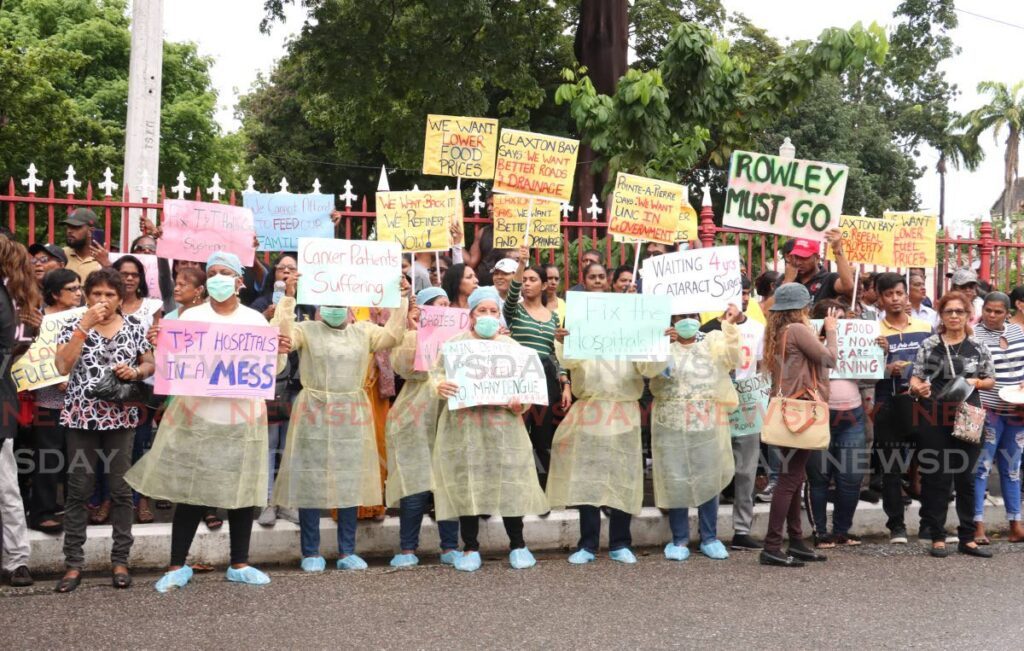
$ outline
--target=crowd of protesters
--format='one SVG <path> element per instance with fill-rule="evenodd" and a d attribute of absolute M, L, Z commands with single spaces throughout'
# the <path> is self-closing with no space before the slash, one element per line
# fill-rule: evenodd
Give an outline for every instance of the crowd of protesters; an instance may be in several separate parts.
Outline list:
<path fill-rule="evenodd" d="M 230 521 L 230 581 L 259 585 L 271 579 L 247 562 L 253 523 L 272 528 L 279 518 L 299 525 L 302 570 L 320 573 L 327 565 L 320 551 L 320 519 L 326 509 L 337 522 L 338 569 L 361 570 L 367 565 L 356 553 L 357 522 L 397 508 L 401 525 L 392 566 L 416 566 L 423 515 L 432 512 L 439 526 L 441 562 L 466 572 L 480 568 L 479 520 L 500 514 L 510 542 L 509 564 L 518 570 L 534 566 L 523 518 L 567 507 L 579 510 L 579 544 L 567 561 L 582 565 L 598 559 L 602 510 L 609 521 L 609 555 L 614 562 L 636 563 L 629 526 L 644 504 L 645 473 L 651 476 L 654 504 L 667 514 L 671 533 L 663 555 L 678 562 L 690 557 L 689 508 L 697 508 L 699 552 L 718 561 L 737 551 L 757 552 L 763 565 L 791 567 L 827 560 L 823 550 L 862 543 L 852 532 L 859 501 L 882 502 L 892 545 L 908 543 L 905 515 L 911 500 L 920 500 L 920 535 L 934 557 L 946 556 L 948 543 L 967 556 L 990 557 L 983 509 L 992 468 L 998 470 L 1011 542 L 1022 542 L 1020 468 L 1024 426 L 1021 407 L 1005 397 L 1024 383 L 1024 286 L 1005 294 L 986 287 L 970 269 L 953 272 L 949 290 L 934 302 L 927 297 L 924 269 L 859 275 L 846 259 L 837 230 L 827 234 L 835 271 L 823 268 L 819 243 L 795 238 L 783 246 L 784 270 L 742 279 L 742 300 L 719 315 L 675 314 L 669 329 L 670 355 L 663 361 L 569 359 L 564 353 L 567 280 L 556 265 L 532 265 L 530 250 L 494 249 L 489 226 L 463 251 L 460 228 L 453 227 L 451 252 L 416 256 L 404 264 L 401 307 L 389 310 L 295 303 L 299 268 L 291 252 L 245 268 L 234 254 L 216 252 L 204 263 L 156 260 L 162 299 L 150 298 L 143 255 L 154 255 L 161 230 L 147 220 L 127 255 L 115 256 L 94 241 L 95 214 L 81 207 L 64 219 L 67 246 L 18 244 L 9 233 L 0 239 L 0 351 L 3 355 L 0 484 L 4 571 L 13 586 L 32 585 L 27 529 L 62 536 L 66 570 L 55 589 L 70 593 L 80 584 L 89 523 L 112 525 L 111 580 L 114 588 L 128 588 L 133 524 L 153 522 L 155 509 L 174 508 L 169 569 L 155 587 L 162 592 L 186 586 L 200 565 L 187 560 L 199 523 L 213 530 Z M 153 396 L 154 352 L 163 320 L 279 327 L 275 399 Z M 460 390 L 441 357 L 430 372 L 414 369 L 420 309 L 427 306 L 469 309 L 470 329 L 452 340 L 521 345 L 538 352 L 546 378 L 549 406 L 509 405 L 449 410 L 444 401 Z M 828 405 L 828 448 L 812 450 L 766 445 L 757 432 L 737 431 L 727 416 L 738 407 L 737 385 L 761 374 L 770 380 L 772 396 L 810 395 Z M 58 334 L 55 365 L 68 381 L 18 395 L 9 367 L 34 339 L 45 316 L 85 307 Z M 885 376 L 877 381 L 829 379 L 837 360 L 837 329 L 841 318 L 878 321 Z M 599 250 L 582 251 L 578 284 L 568 291 L 635 293 L 643 289 L 631 266 L 612 267 Z M 977 444 L 956 436 L 962 404 L 984 410 L 984 432 Z M 733 505 L 732 540 L 719 540 L 716 517 L 722 501 Z M 764 542 L 752 535 L 755 501 L 771 503 Z M 646 244 L 645 256 L 665 255 L 676 247 Z M 946 512 L 955 499 L 956 531 L 946 529 Z M 803 512 L 811 523 L 810 540 L 804 540 Z M 252 416 L 242 422 L 229 416 L 241 409 Z"/>

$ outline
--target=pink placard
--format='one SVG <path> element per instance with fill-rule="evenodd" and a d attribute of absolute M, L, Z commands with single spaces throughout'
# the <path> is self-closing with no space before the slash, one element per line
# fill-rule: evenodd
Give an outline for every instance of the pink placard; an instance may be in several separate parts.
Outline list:
<path fill-rule="evenodd" d="M 417 344 L 414 363 L 414 369 L 418 371 L 427 371 L 432 367 L 442 344 L 452 337 L 469 329 L 469 310 L 465 309 L 428 306 L 422 306 L 421 311 L 419 329 L 417 333 Z"/>
<path fill-rule="evenodd" d="M 206 262 L 210 255 L 218 250 L 237 254 L 244 266 L 252 266 L 255 254 L 254 241 L 255 234 L 253 212 L 248 208 L 221 204 L 181 200 L 165 200 L 162 223 L 163 235 L 158 241 L 157 256 L 172 259 Z"/>
<path fill-rule="evenodd" d="M 156 350 L 155 392 L 162 395 L 239 398 L 273 398 L 277 372 L 278 331 L 276 327 L 243 326 L 180 320 L 163 320 L 161 324 Z"/>

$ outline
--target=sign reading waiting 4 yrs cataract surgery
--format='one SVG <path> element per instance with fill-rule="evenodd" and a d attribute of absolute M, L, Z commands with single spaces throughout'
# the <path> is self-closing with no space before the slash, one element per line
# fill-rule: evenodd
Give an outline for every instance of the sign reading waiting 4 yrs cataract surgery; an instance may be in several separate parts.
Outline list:
<path fill-rule="evenodd" d="M 729 179 L 723 219 L 724 226 L 817 240 L 822 240 L 826 231 L 839 225 L 849 168 L 843 165 L 787 158 L 735 150 L 730 160 Z"/>

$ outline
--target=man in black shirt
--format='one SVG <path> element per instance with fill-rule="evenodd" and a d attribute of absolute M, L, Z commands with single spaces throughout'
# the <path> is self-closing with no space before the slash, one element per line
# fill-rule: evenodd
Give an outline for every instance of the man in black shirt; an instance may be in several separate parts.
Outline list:
<path fill-rule="evenodd" d="M 852 296 L 854 284 L 854 272 L 844 254 L 840 229 L 832 229 L 825 233 L 826 245 L 831 246 L 834 255 L 837 271 L 829 272 L 822 268 L 819 250 L 820 246 L 817 241 L 799 238 L 789 240 L 783 245 L 782 250 L 786 264 L 785 274 L 782 283 L 799 282 L 807 288 L 814 301 Z M 770 297 L 761 308 L 766 311 L 774 301 Z"/>

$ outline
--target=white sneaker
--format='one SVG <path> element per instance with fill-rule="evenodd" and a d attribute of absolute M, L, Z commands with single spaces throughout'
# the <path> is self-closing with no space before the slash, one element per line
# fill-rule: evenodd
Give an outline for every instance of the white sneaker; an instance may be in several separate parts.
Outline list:
<path fill-rule="evenodd" d="M 273 527 L 278 516 L 276 507 L 272 506 L 266 506 L 263 510 L 257 520 L 258 524 L 264 527 Z"/>
<path fill-rule="evenodd" d="M 277 518 L 285 520 L 293 524 L 299 524 L 299 515 L 297 509 L 278 507 L 277 510 Z"/>

